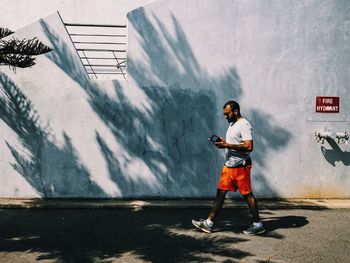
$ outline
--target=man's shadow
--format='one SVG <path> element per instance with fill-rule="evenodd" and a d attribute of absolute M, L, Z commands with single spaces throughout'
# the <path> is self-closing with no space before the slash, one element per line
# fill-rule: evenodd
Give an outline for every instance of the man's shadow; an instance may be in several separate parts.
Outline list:
<path fill-rule="evenodd" d="M 295 216 L 289 215 L 291 216 L 276 217 L 268 218 L 264 218 L 263 222 L 267 233 L 274 231 L 278 229 L 297 228 L 302 227 L 309 223 L 307 219 L 307 217 L 301 216 Z"/>
<path fill-rule="evenodd" d="M 287 215 L 289 216 L 283 216 L 263 217 L 262 221 L 266 230 L 261 236 L 277 238 L 280 239 L 285 237 L 279 233 L 273 232 L 279 229 L 286 229 L 299 228 L 304 226 L 308 224 L 309 222 L 305 216 Z M 237 210 L 233 213 L 228 209 L 222 211 L 220 215 L 220 220 L 218 220 L 218 224 L 212 232 L 224 232 L 228 231 L 236 233 L 240 233 L 247 228 L 247 223 L 250 219 L 249 211 Z M 232 215 L 234 214 L 234 220 Z"/>

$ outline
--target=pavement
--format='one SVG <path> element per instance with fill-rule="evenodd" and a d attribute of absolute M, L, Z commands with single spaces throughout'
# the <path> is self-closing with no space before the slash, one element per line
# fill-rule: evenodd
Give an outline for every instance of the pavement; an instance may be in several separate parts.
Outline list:
<path fill-rule="evenodd" d="M 191 219 L 206 218 L 213 200 L 127 200 L 47 199 L 0 199 L 0 263 L 45 262 L 160 262 L 224 262 L 251 263 L 318 262 L 345 263 L 350 262 L 350 200 L 328 199 L 303 199 L 259 200 L 259 210 L 267 233 L 257 236 L 246 236 L 241 233 L 250 223 L 251 219 L 248 209 L 242 200 L 227 200 L 215 223 L 211 234 L 202 233 L 191 225 Z"/>

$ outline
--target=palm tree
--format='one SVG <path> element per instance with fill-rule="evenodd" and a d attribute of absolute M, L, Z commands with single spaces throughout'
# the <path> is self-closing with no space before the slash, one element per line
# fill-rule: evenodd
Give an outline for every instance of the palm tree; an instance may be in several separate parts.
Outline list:
<path fill-rule="evenodd" d="M 35 56 L 46 53 L 51 51 L 52 49 L 48 47 L 36 38 L 19 40 L 20 39 L 13 38 L 4 40 L 4 38 L 14 33 L 14 32 L 6 28 L 0 28 L 0 66 L 4 65 L 8 65 L 14 72 L 17 67 L 22 68 L 30 67 L 35 65 Z"/>

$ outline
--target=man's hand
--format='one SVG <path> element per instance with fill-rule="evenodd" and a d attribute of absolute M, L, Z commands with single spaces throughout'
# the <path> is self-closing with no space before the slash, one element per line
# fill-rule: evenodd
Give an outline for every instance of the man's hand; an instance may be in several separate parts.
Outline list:
<path fill-rule="evenodd" d="M 227 148 L 227 142 L 221 137 L 220 136 L 221 141 L 217 142 L 214 143 L 217 148 Z"/>
<path fill-rule="evenodd" d="M 237 151 L 250 152 L 253 150 L 253 141 L 251 140 L 242 141 L 244 142 L 241 144 L 230 144 L 225 141 L 221 136 L 221 140 L 220 142 L 216 142 L 214 143 L 217 148 L 225 148 L 232 149 Z"/>

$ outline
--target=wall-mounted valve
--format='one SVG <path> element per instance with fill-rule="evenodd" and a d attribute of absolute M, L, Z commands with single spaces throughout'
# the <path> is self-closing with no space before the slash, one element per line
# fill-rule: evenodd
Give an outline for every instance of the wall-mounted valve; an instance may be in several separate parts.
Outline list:
<path fill-rule="evenodd" d="M 315 137 L 317 141 L 322 143 L 323 144 L 325 139 L 330 139 L 334 140 L 336 139 L 338 140 L 338 144 L 343 143 L 349 144 L 348 143 L 349 138 L 349 134 L 347 131 L 341 132 L 335 132 L 328 130 L 320 132 L 315 132 Z"/>
<path fill-rule="evenodd" d="M 340 143 L 344 143 L 348 144 L 349 137 L 349 133 L 346 131 L 342 132 L 338 132 L 336 133 L 336 137 L 338 140 L 338 144 Z"/>
<path fill-rule="evenodd" d="M 336 137 L 336 133 L 335 133 L 331 131 L 324 131 L 320 132 L 315 132 L 315 137 L 317 141 L 322 143 L 323 144 L 325 139 L 335 139 Z"/>

